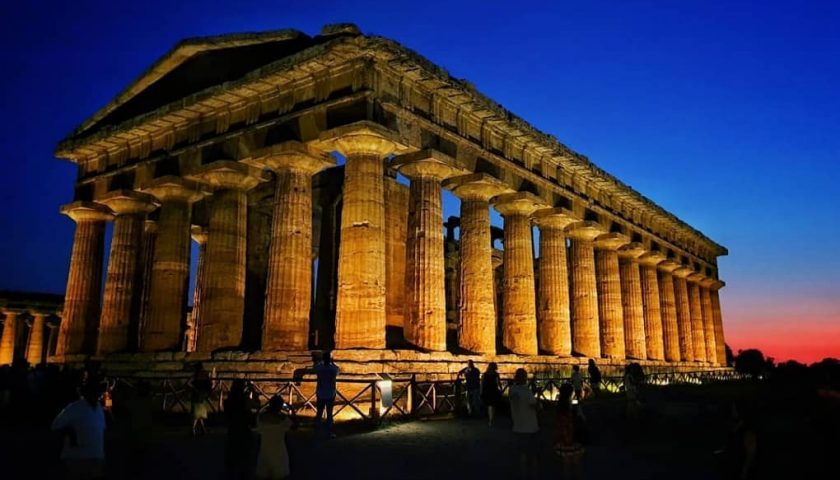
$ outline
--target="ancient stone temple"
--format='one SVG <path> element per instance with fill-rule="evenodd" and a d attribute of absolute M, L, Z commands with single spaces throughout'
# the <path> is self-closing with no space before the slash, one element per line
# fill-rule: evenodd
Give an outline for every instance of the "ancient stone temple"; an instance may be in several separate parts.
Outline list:
<path fill-rule="evenodd" d="M 467 358 L 513 364 L 571 364 L 593 357 L 612 365 L 636 360 L 652 366 L 713 367 L 725 364 L 717 259 L 728 251 L 578 154 L 422 57 L 390 39 L 362 35 L 353 25 L 332 25 L 313 37 L 294 30 L 184 40 L 58 145 L 57 156 L 79 166 L 74 198 L 60 209 L 77 224 L 54 361 L 71 361 L 91 355 L 105 361 L 239 361 L 240 367 L 281 373 L 312 350 L 336 349 L 336 359 L 357 362 L 357 370 L 446 371 Z M 447 191 L 460 203 L 460 216 L 444 219 L 442 201 Z M 503 215 L 503 229 L 491 225 L 491 208 Z"/>

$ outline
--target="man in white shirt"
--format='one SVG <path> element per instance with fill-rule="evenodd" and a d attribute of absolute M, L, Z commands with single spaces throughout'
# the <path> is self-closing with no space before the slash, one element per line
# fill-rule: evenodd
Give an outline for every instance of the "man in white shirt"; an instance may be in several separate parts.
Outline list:
<path fill-rule="evenodd" d="M 516 440 L 520 460 L 520 471 L 522 478 L 538 478 L 539 428 L 537 416 L 538 401 L 527 385 L 527 372 L 522 367 L 515 372 L 514 383 L 510 388 L 509 394 L 513 424 L 513 430 Z"/>
<path fill-rule="evenodd" d="M 65 433 L 64 446 L 61 455 L 69 478 L 83 478 L 87 479 L 104 478 L 104 432 L 106 427 L 104 411 L 99 401 L 101 393 L 99 386 L 93 382 L 87 382 L 81 389 L 81 398 L 67 405 L 52 422 L 52 430 Z"/>

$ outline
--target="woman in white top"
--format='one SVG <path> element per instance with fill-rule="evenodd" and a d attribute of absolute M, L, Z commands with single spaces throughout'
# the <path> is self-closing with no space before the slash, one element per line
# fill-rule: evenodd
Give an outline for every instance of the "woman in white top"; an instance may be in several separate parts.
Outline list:
<path fill-rule="evenodd" d="M 283 412 L 283 400 L 278 397 L 273 397 L 265 411 L 260 415 L 257 427 L 257 432 L 260 438 L 257 465 L 256 478 L 273 480 L 287 478 L 290 474 L 289 458 L 286 443 L 286 433 L 294 426 L 294 422 Z"/>
<path fill-rule="evenodd" d="M 64 463 L 68 478 L 93 479 L 105 477 L 104 432 L 106 427 L 104 409 L 100 403 L 101 389 L 98 384 L 89 381 L 82 386 L 80 393 L 82 397 L 71 403 L 64 408 L 53 421 L 52 430 L 65 434 L 64 443 L 61 458 Z"/>
<path fill-rule="evenodd" d="M 527 384 L 527 372 L 522 367 L 515 372 L 514 382 L 509 391 L 513 429 L 519 453 L 521 478 L 538 478 L 538 455 L 540 447 L 539 440 L 539 429 L 537 415 L 538 401 Z"/>

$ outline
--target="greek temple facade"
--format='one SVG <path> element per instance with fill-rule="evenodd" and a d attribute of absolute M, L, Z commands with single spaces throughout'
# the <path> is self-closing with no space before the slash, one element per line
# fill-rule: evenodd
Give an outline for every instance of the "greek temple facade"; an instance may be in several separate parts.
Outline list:
<path fill-rule="evenodd" d="M 419 55 L 389 39 L 363 35 L 352 25 L 333 25 L 313 37 L 294 30 L 184 40 L 57 146 L 57 156 L 78 165 L 74 199 L 59 209 L 76 224 L 63 312 L 52 359 L 173 352 L 199 357 L 221 352 L 303 352 L 327 349 L 375 358 L 393 351 L 415 352 L 413 358 L 470 355 L 489 360 L 498 356 L 562 359 L 588 358 L 668 364 L 726 365 L 717 258 L 728 251 L 572 150 Z M 460 215 L 444 219 L 442 197 L 448 191 L 460 200 Z M 190 292 L 191 252 L 198 252 L 194 289 Z M 490 225 L 493 208 L 504 218 L 502 230 Z"/>

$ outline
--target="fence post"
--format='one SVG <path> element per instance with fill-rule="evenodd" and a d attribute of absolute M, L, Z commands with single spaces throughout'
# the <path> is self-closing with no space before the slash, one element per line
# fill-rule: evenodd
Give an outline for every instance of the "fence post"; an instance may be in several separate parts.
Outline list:
<path fill-rule="evenodd" d="M 415 411 L 414 399 L 415 397 L 416 379 L 415 374 L 412 374 L 408 387 L 406 403 L 407 413 L 410 415 L 414 415 Z"/>
<path fill-rule="evenodd" d="M 370 385 L 371 393 L 370 414 L 371 420 L 376 420 L 379 416 L 379 411 L 376 400 L 377 385 L 377 381 L 371 381 Z"/>

